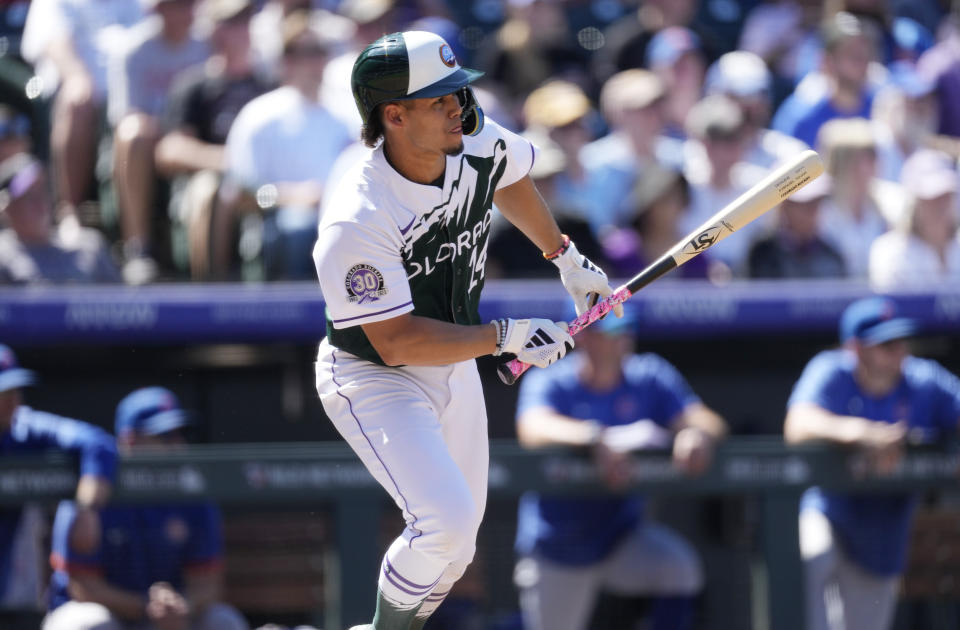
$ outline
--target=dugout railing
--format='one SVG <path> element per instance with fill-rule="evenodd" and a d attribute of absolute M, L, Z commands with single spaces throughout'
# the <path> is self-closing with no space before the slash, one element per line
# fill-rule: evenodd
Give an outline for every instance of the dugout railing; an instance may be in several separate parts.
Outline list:
<path fill-rule="evenodd" d="M 317 623 L 326 630 L 342 629 L 364 620 L 369 614 L 381 550 L 375 543 L 384 505 L 383 492 L 347 448 L 335 442 L 261 445 L 195 445 L 175 454 L 143 455 L 122 460 L 114 501 L 130 503 L 209 498 L 226 508 L 274 508 L 327 505 L 331 510 L 334 545 L 323 551 L 326 572 L 324 602 L 314 614 Z M 668 453 L 644 453 L 634 457 L 630 489 L 653 495 L 750 495 L 758 500 L 762 565 L 757 567 L 765 594 L 764 618 L 755 618 L 754 626 L 782 630 L 800 630 L 804 627 L 802 574 L 797 543 L 797 507 L 800 494 L 813 484 L 840 490 L 875 492 L 919 491 L 934 488 L 955 488 L 960 470 L 960 451 L 953 446 L 911 448 L 896 470 L 885 477 L 872 473 L 863 454 L 820 446 L 787 447 L 778 439 L 732 438 L 722 445 L 709 471 L 696 478 L 687 478 L 672 467 Z M 603 492 L 592 464 L 580 452 L 559 450 L 530 452 L 509 441 L 497 441 L 491 446 L 490 499 L 514 497 L 527 490 L 564 494 Z M 14 505 L 29 501 L 53 502 L 71 494 L 76 482 L 75 463 L 60 456 L 0 459 L 0 505 Z"/>

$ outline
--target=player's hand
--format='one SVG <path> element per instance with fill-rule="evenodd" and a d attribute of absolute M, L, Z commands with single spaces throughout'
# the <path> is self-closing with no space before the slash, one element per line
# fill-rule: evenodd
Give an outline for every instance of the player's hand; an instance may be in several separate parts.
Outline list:
<path fill-rule="evenodd" d="M 698 475 L 703 473 L 709 466 L 712 460 L 714 445 L 713 439 L 703 431 L 697 428 L 688 426 L 678 431 L 675 437 L 672 452 L 674 465 L 688 475 Z"/>
<path fill-rule="evenodd" d="M 876 421 L 871 421 L 864 436 L 863 443 L 867 450 L 868 458 L 872 468 L 877 474 L 884 475 L 892 473 L 899 464 L 903 456 L 906 441 L 907 427 L 906 423 L 902 421 L 891 423 Z"/>
<path fill-rule="evenodd" d="M 566 251 L 555 259 L 551 260 L 559 269 L 563 285 L 573 299 L 578 316 L 596 304 L 600 297 L 608 297 L 612 292 L 606 273 L 591 261 L 578 252 L 575 244 L 571 241 Z M 623 317 L 623 305 L 617 304 L 612 310 L 617 317 Z"/>
<path fill-rule="evenodd" d="M 187 630 L 189 626 L 189 608 L 184 597 L 167 582 L 159 582 L 152 585 L 148 592 L 149 600 L 146 609 L 147 616 L 155 627 L 159 630 Z"/>
<path fill-rule="evenodd" d="M 500 352 L 515 354 L 520 361 L 543 368 L 564 357 L 574 346 L 573 338 L 566 330 L 567 324 L 540 318 L 518 320 L 506 319 L 505 338 Z"/>
<path fill-rule="evenodd" d="M 593 445 L 592 452 L 594 461 L 598 469 L 601 480 L 611 490 L 620 490 L 626 487 L 630 480 L 631 458 L 629 453 L 612 449 L 602 439 Z"/>

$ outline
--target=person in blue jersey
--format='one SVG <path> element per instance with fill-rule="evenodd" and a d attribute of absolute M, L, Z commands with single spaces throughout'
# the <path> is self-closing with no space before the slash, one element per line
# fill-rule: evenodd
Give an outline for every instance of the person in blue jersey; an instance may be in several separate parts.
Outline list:
<path fill-rule="evenodd" d="M 59 505 L 51 534 L 51 555 L 50 612 L 43 623 L 43 630 L 245 630 L 249 627 L 237 610 L 221 602 L 223 545 L 219 510 L 211 502 L 202 500 L 191 503 L 112 505 L 101 511 L 102 534 L 91 551 L 78 550 L 68 535 L 78 510 L 75 503 L 67 500 Z M 154 453 L 174 450 L 184 443 L 183 430 L 190 420 L 173 393 L 161 387 L 147 387 L 128 394 L 116 408 L 116 434 L 120 453 L 125 457 L 148 448 Z"/>
<path fill-rule="evenodd" d="M 680 373 L 664 359 L 652 353 L 634 355 L 636 321 L 627 313 L 622 319 L 606 318 L 583 330 L 578 336 L 577 350 L 569 359 L 544 370 L 533 370 L 523 378 L 518 400 L 517 431 L 520 444 L 531 449 L 555 445 L 589 448 L 604 484 L 618 493 L 629 483 L 630 452 L 646 448 L 672 448 L 674 464 L 692 476 L 703 472 L 710 462 L 715 443 L 727 433 L 725 422 L 696 396 Z M 644 519 L 644 499 L 634 494 L 553 498 L 530 493 L 521 497 L 516 547 L 519 555 L 515 575 L 526 630 L 586 630 L 599 592 L 652 597 L 651 626 L 652 630 L 682 630 L 693 626 L 693 599 L 704 585 L 700 559 L 690 544 L 669 528 Z"/>
<path fill-rule="evenodd" d="M 106 432 L 90 424 L 33 409 L 23 404 L 22 388 L 36 382 L 35 372 L 20 367 L 13 351 L 7 346 L 0 343 L 0 457 L 30 456 L 52 451 L 64 452 L 79 457 L 79 479 L 75 496 L 76 526 L 71 534 L 79 548 L 87 547 L 100 528 L 98 511 L 110 499 L 115 474 L 117 454 L 113 438 Z M 29 504 L 24 506 L 0 509 L 0 607 L 39 609 L 43 558 L 38 536 L 43 527 L 43 517 L 39 507 Z"/>
<path fill-rule="evenodd" d="M 809 75 L 779 107 L 771 123 L 773 129 L 798 139 L 815 148 L 819 128 L 828 121 L 837 118 L 869 118 L 873 99 L 873 88 L 868 81 L 868 66 L 876 57 L 876 49 L 879 36 L 872 24 L 850 13 L 840 12 L 824 24 L 822 35 L 824 49 L 821 72 Z"/>
<path fill-rule="evenodd" d="M 906 443 L 930 443 L 956 435 L 960 421 L 960 380 L 935 361 L 910 356 L 907 339 L 917 331 L 915 321 L 898 315 L 895 302 L 889 299 L 873 295 L 850 304 L 841 316 L 839 331 L 843 347 L 818 353 L 806 366 L 789 399 L 784 431 L 788 443 L 823 441 L 862 448 L 877 471 L 883 473 L 895 469 Z M 804 493 L 800 509 L 800 548 L 805 567 L 807 626 L 812 630 L 884 630 L 890 626 L 895 606 L 897 582 L 905 564 L 915 500 L 911 494 L 873 494 L 839 493 L 813 488 Z"/>

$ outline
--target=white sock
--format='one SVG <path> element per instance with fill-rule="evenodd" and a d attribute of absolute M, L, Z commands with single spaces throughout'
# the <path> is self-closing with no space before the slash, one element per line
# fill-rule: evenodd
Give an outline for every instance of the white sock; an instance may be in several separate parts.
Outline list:
<path fill-rule="evenodd" d="M 379 591 L 385 599 L 400 610 L 416 608 L 433 591 L 446 567 L 446 563 L 439 563 L 418 551 L 409 548 L 407 541 L 400 537 L 393 542 L 384 557 L 378 582 Z"/>

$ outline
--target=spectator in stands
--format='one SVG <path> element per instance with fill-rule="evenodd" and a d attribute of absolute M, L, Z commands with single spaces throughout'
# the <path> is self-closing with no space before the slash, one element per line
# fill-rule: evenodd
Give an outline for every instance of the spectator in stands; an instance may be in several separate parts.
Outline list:
<path fill-rule="evenodd" d="M 563 498 L 526 494 L 520 501 L 517 546 L 520 557 L 515 572 L 525 626 L 529 630 L 585 630 L 600 590 L 653 598 L 650 627 L 654 630 L 683 630 L 692 627 L 692 599 L 703 587 L 702 567 L 693 547 L 669 528 L 643 519 L 643 497 L 624 493 L 631 481 L 630 451 L 672 448 L 674 465 L 689 475 L 699 475 L 707 469 L 716 443 L 727 433 L 724 421 L 699 400 L 676 369 L 656 354 L 633 355 L 638 320 L 626 314 L 622 319 L 606 318 L 583 330 L 577 337 L 578 349 L 572 356 L 546 370 L 535 370 L 524 377 L 519 394 L 516 431 L 522 445 L 532 449 L 558 445 L 588 449 L 605 486 L 617 495 Z M 615 627 L 633 627 L 620 619 Z"/>
<path fill-rule="evenodd" d="M 777 224 L 770 234 L 762 237 L 751 245 L 748 255 L 748 273 L 751 278 L 838 278 L 846 275 L 844 260 L 840 253 L 822 238 L 820 231 L 819 211 L 820 205 L 829 193 L 829 176 L 823 175 L 787 197 L 777 210 Z"/>
<path fill-rule="evenodd" d="M 918 60 L 918 71 L 935 85 L 940 114 L 939 133 L 960 138 L 960 108 L 955 107 L 960 100 L 960 17 L 953 15 L 945 25 L 946 36 Z"/>
<path fill-rule="evenodd" d="M 921 149 L 908 158 L 902 171 L 902 182 L 909 196 L 906 221 L 874 240 L 869 253 L 869 275 L 871 283 L 877 290 L 887 290 L 927 283 L 951 283 L 960 281 L 960 234 L 958 230 L 957 204 L 958 172 L 955 159 L 931 149 Z"/>
<path fill-rule="evenodd" d="M 849 13 L 841 12 L 824 24 L 822 37 L 824 49 L 822 64 L 823 81 L 804 89 L 805 84 L 801 84 L 782 104 L 775 115 L 772 125 L 774 129 L 799 139 L 811 147 L 815 146 L 818 131 L 824 123 L 835 118 L 869 117 L 873 95 L 867 81 L 869 63 L 876 57 L 877 35 L 873 26 Z"/>
<path fill-rule="evenodd" d="M 681 222 L 682 233 L 687 233 L 695 229 L 718 211 L 743 193 L 766 173 L 766 169 L 742 162 L 752 137 L 743 111 L 736 102 L 722 95 L 717 94 L 703 98 L 690 111 L 687 122 L 688 143 L 698 149 L 687 151 L 684 174 L 690 184 L 691 194 L 689 207 Z M 711 270 L 712 277 L 718 279 L 728 272 L 740 273 L 745 271 L 747 252 L 750 242 L 765 230 L 770 218 L 766 216 L 755 220 L 738 231 L 738 238 L 725 240 L 710 249 L 715 263 Z M 703 163 L 693 158 L 698 152 L 707 157 Z"/>
<path fill-rule="evenodd" d="M 669 27 L 658 32 L 651 40 L 646 52 L 646 66 L 662 79 L 665 89 L 665 98 L 663 110 L 667 135 L 681 139 L 685 137 L 685 122 L 690 110 L 701 98 L 704 86 L 705 60 L 702 52 L 700 39 L 692 30 L 681 27 Z"/>
<path fill-rule="evenodd" d="M 661 256 L 685 235 L 681 233 L 680 222 L 687 209 L 690 197 L 689 185 L 681 173 L 675 170 L 652 164 L 641 173 L 629 197 L 628 206 L 633 210 L 628 225 L 608 232 L 603 239 L 604 256 L 611 264 L 603 268 L 611 270 L 614 277 L 628 278 Z M 670 274 L 669 278 L 704 278 L 708 276 L 710 257 L 708 251 L 689 261 Z"/>
<path fill-rule="evenodd" d="M 264 211 L 262 253 L 266 279 L 308 279 L 316 276 L 311 254 L 314 243 L 325 181 L 338 155 L 350 142 L 348 130 L 319 101 L 320 87 L 329 50 L 327 42 L 311 23 L 309 12 L 294 12 L 283 21 L 283 86 L 248 102 L 239 113 L 227 137 L 226 150 L 227 170 L 212 228 L 212 275 L 220 278 L 228 276 L 235 240 L 230 238 L 245 211 L 257 209 Z"/>
<path fill-rule="evenodd" d="M 0 456 L 35 455 L 50 451 L 66 453 L 79 456 L 79 478 L 75 498 L 76 527 L 70 532 L 63 532 L 80 548 L 90 548 L 99 537 L 100 518 L 98 514 L 111 496 L 117 457 L 116 445 L 108 433 L 89 424 L 33 409 L 23 404 L 21 389 L 35 383 L 35 373 L 19 367 L 15 354 L 8 346 L 0 344 Z M 29 504 L 22 507 L 5 507 L 0 510 L 0 608 L 40 609 L 41 578 L 45 552 L 41 550 L 40 536 L 44 528 L 42 512 L 37 505 Z"/>
<path fill-rule="evenodd" d="M 115 188 L 123 242 L 125 280 L 134 284 L 145 282 L 156 276 L 151 228 L 156 198 L 155 191 L 157 177 L 154 166 L 154 150 L 160 135 L 160 119 L 166 106 L 170 88 L 176 75 L 182 71 L 203 62 L 209 55 L 208 44 L 192 34 L 195 0 L 144 0 L 154 14 L 132 29 L 123 51 L 116 54 L 108 75 L 109 120 L 114 129 L 113 156 L 113 181 Z"/>
<path fill-rule="evenodd" d="M 78 235 L 79 230 L 67 230 L 66 226 L 79 226 L 77 207 L 89 197 L 96 160 L 96 149 L 102 132 L 106 105 L 107 61 L 112 52 L 122 46 L 128 28 L 144 17 L 140 2 L 128 0 L 34 0 L 31 4 L 24 31 L 22 49 L 23 57 L 35 65 L 40 80 L 38 88 L 42 95 L 53 98 L 50 146 L 51 166 L 55 181 L 58 215 L 67 221 L 61 228 L 65 236 Z"/>
<path fill-rule="evenodd" d="M 652 164 L 658 163 L 679 169 L 682 163 L 682 142 L 664 135 L 664 122 L 663 109 L 665 90 L 662 80 L 650 71 L 632 68 L 616 74 L 605 83 L 601 91 L 600 102 L 601 111 L 611 129 L 609 134 L 590 143 L 582 149 L 581 162 L 600 183 L 597 188 L 602 191 L 596 198 L 593 224 L 600 237 L 610 227 L 623 224 L 631 209 L 624 207 L 637 175 Z"/>
<path fill-rule="evenodd" d="M 587 84 L 586 59 L 585 51 L 577 43 L 575 34 L 571 33 L 564 8 L 560 3 L 524 0 L 507 0 L 506 5 L 507 18 L 493 36 L 495 43 L 477 51 L 478 66 L 486 71 L 490 79 L 503 86 L 508 94 L 527 94 L 553 77 L 565 77 L 581 85 Z"/>
<path fill-rule="evenodd" d="M 902 212 L 903 195 L 898 185 L 876 178 L 876 144 L 870 123 L 864 118 L 830 120 L 820 131 L 818 143 L 819 151 L 824 160 L 827 174 L 831 176 L 831 189 L 828 198 L 822 202 L 820 213 L 821 236 L 843 255 L 848 275 L 859 278 L 866 278 L 868 269 L 869 250 L 873 240 L 885 231 L 889 222 Z"/>
<path fill-rule="evenodd" d="M 670 27 L 689 27 L 696 13 L 699 3 L 692 0 L 647 0 L 605 29 L 604 36 L 605 45 L 595 52 L 592 61 L 592 75 L 598 82 L 603 83 L 615 74 L 625 70 L 644 67 L 647 62 L 647 48 L 652 37 L 661 30 Z"/>
<path fill-rule="evenodd" d="M 208 502 L 125 506 L 113 505 L 101 511 L 102 534 L 92 551 L 81 551 L 69 540 L 68 533 L 76 517 L 76 504 L 65 500 L 57 509 L 52 536 L 51 608 L 42 630 L 160 630 L 175 629 L 208 630 L 244 630 L 249 626 L 233 607 L 220 602 L 222 583 L 222 537 L 218 508 Z M 164 452 L 178 449 L 185 442 L 182 432 L 189 422 L 174 393 L 159 387 L 148 387 L 131 392 L 117 406 L 116 435 L 119 451 L 126 458 L 140 451 Z"/>
<path fill-rule="evenodd" d="M 0 164 L 8 158 L 20 153 L 30 153 L 32 148 L 31 131 L 31 123 L 29 118 L 25 115 L 4 104 L 0 103 Z"/>
<path fill-rule="evenodd" d="M 933 83 L 920 75 L 912 66 L 899 64 L 891 68 L 891 81 L 877 92 L 871 111 L 871 120 L 877 145 L 877 176 L 890 181 L 899 181 L 901 169 L 905 160 L 916 150 L 933 141 L 937 131 L 939 116 L 935 99 Z"/>
<path fill-rule="evenodd" d="M 120 282 L 119 273 L 99 232 L 90 228 L 78 227 L 78 233 L 70 239 L 63 238 L 62 234 L 53 228 L 53 205 L 50 197 L 45 167 L 30 155 L 20 153 L 0 163 L 0 217 L 8 227 L 0 231 L 0 284 L 46 284 Z"/>
<path fill-rule="evenodd" d="M 603 179 L 594 177 L 581 161 L 581 150 L 593 137 L 590 126 L 590 119 L 593 112 L 591 104 L 585 92 L 575 83 L 563 80 L 551 80 L 529 94 L 523 105 L 523 116 L 527 126 L 524 134 L 536 147 L 549 142 L 563 153 L 564 170 L 553 177 L 551 181 L 555 197 L 562 200 L 565 207 L 591 223 L 597 233 L 607 224 L 609 208 L 596 208 L 597 202 L 605 195 Z"/>
<path fill-rule="evenodd" d="M 842 314 L 839 329 L 842 348 L 821 352 L 808 363 L 790 395 L 784 429 L 785 440 L 792 444 L 825 441 L 859 449 L 877 475 L 895 470 L 906 443 L 928 443 L 956 438 L 960 417 L 960 381 L 934 361 L 910 356 L 907 339 L 917 331 L 914 321 L 898 316 L 894 301 L 876 296 L 853 302 Z M 890 628 L 896 601 L 898 576 L 904 570 L 915 498 L 909 494 L 840 493 L 812 487 L 802 497 L 799 520 L 799 542 L 805 568 L 807 628 L 822 630 L 858 628 L 884 630 Z"/>
<path fill-rule="evenodd" d="M 740 38 L 739 49 L 758 55 L 773 72 L 776 85 L 775 103 L 779 101 L 784 89 L 791 91 L 808 69 L 809 61 L 818 47 L 817 27 L 823 15 L 823 0 L 769 0 L 754 7 L 747 16 Z"/>
<path fill-rule="evenodd" d="M 203 13 L 212 25 L 210 42 L 213 52 L 205 64 L 183 73 L 174 82 L 165 114 L 165 132 L 156 146 L 155 165 L 162 175 L 175 179 L 173 185 L 172 211 L 177 222 L 186 227 L 191 273 L 196 279 L 209 276 L 209 259 L 210 223 L 215 210 L 215 200 L 225 166 L 225 143 L 230 127 L 244 105 L 274 87 L 268 80 L 257 73 L 252 62 L 249 25 L 253 9 L 251 0 L 204 0 Z"/>
<path fill-rule="evenodd" d="M 734 51 L 723 55 L 708 68 L 704 87 L 706 95 L 721 94 L 735 101 L 743 110 L 749 139 L 744 161 L 768 169 L 798 154 L 807 147 L 802 142 L 785 134 L 768 128 L 771 113 L 772 77 L 763 60 L 752 52 Z"/>

